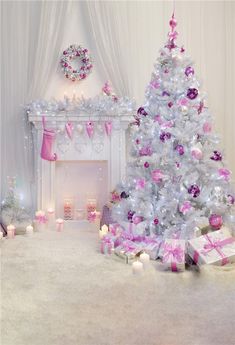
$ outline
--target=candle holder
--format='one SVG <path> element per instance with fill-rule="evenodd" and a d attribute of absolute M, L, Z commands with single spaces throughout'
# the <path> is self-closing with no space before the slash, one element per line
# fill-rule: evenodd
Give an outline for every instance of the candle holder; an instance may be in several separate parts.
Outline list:
<path fill-rule="evenodd" d="M 73 220 L 74 218 L 74 205 L 73 198 L 67 198 L 65 199 L 64 200 L 64 220 Z"/>
<path fill-rule="evenodd" d="M 95 199 L 87 199 L 87 213 L 91 212 L 95 212 L 96 210 L 97 204 L 97 200 Z"/>

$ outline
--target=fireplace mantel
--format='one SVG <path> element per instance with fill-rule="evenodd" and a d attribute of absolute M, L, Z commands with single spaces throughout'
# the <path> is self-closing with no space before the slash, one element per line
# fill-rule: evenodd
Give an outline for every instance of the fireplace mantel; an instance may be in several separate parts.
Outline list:
<path fill-rule="evenodd" d="M 74 137 L 71 141 L 67 136 L 66 142 L 69 142 L 66 152 L 60 153 L 59 140 L 56 140 L 55 146 L 53 151 L 58 154 L 58 162 L 63 161 L 107 161 L 108 167 L 108 178 L 107 185 L 110 192 L 121 180 L 125 174 L 127 158 L 126 145 L 128 136 L 129 124 L 133 119 L 133 114 L 112 115 L 106 115 L 93 116 L 89 114 L 79 115 L 63 111 L 59 113 L 47 112 L 40 113 L 28 112 L 28 118 L 33 126 L 33 130 L 35 149 L 35 160 L 37 168 L 37 208 L 42 209 L 55 208 L 55 185 L 56 163 L 47 161 L 41 159 L 40 154 L 42 138 L 42 116 L 45 115 L 47 127 L 57 129 L 59 138 L 67 135 L 63 130 L 64 126 L 67 122 L 71 122 L 74 127 Z M 104 131 L 97 137 L 90 139 L 87 134 L 84 126 L 87 121 L 93 121 L 96 128 L 102 129 L 105 121 L 113 121 L 113 127 L 112 135 L 109 138 Z M 82 140 L 84 145 L 85 149 L 80 152 L 75 148 L 76 140 Z M 103 141 L 103 149 L 98 151 L 94 149 L 96 140 Z M 83 132 L 79 133 L 77 129 L 78 125 L 83 128 Z"/>

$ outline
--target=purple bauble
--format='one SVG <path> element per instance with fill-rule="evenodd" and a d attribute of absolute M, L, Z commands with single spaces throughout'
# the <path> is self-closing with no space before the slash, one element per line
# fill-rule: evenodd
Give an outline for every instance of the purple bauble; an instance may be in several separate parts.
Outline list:
<path fill-rule="evenodd" d="M 229 203 L 233 205 L 235 202 L 235 197 L 233 195 L 229 194 L 228 196 L 227 194 L 227 199 Z"/>
<path fill-rule="evenodd" d="M 195 88 L 189 88 L 187 92 L 187 97 L 192 100 L 196 98 L 198 95 L 198 90 Z"/>
<path fill-rule="evenodd" d="M 121 191 L 120 197 L 123 199 L 125 199 L 129 197 L 129 196 L 124 190 L 122 193 Z"/>
<path fill-rule="evenodd" d="M 153 222 L 154 222 L 155 225 L 158 225 L 159 221 L 158 218 L 155 218 Z"/>
<path fill-rule="evenodd" d="M 169 109 L 170 108 L 173 106 L 173 102 L 169 102 L 168 105 Z"/>
<path fill-rule="evenodd" d="M 143 107 L 140 107 L 137 112 L 138 115 L 143 115 L 144 116 L 148 115 L 148 114 Z"/>
<path fill-rule="evenodd" d="M 129 210 L 131 211 L 128 211 L 127 217 L 129 221 L 132 221 L 133 217 L 135 213 L 136 212 Z"/>
<path fill-rule="evenodd" d="M 167 132 L 162 132 L 159 137 L 162 142 L 165 142 L 166 140 L 171 138 L 171 133 Z"/>
<path fill-rule="evenodd" d="M 213 155 L 209 158 L 212 160 L 217 161 L 222 161 L 222 154 L 218 151 L 213 151 Z"/>
<path fill-rule="evenodd" d="M 212 214 L 209 218 L 209 222 L 211 227 L 215 230 L 219 230 L 222 226 L 223 224 L 223 220 L 222 216 L 216 214 Z"/>
<path fill-rule="evenodd" d="M 185 70 L 185 74 L 188 78 L 189 75 L 194 75 L 194 69 L 190 66 L 188 66 Z"/>
<path fill-rule="evenodd" d="M 166 91 L 163 91 L 162 94 L 162 96 L 170 96 L 170 93 Z"/>
<path fill-rule="evenodd" d="M 183 155 L 184 153 L 184 149 L 183 145 L 177 145 L 175 148 L 175 150 L 180 154 L 178 155 Z"/>
<path fill-rule="evenodd" d="M 198 185 L 195 184 L 191 185 L 188 189 L 188 193 L 190 194 L 195 198 L 199 196 L 200 192 L 200 187 L 199 189 Z"/>
<path fill-rule="evenodd" d="M 148 168 L 149 167 L 149 163 L 147 162 L 145 162 L 144 165 L 145 168 Z"/>

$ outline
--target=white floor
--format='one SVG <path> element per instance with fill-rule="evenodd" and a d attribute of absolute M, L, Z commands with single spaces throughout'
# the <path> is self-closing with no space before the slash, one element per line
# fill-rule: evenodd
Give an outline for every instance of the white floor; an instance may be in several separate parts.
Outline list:
<path fill-rule="evenodd" d="M 57 233 L 50 230 L 35 234 L 30 238 L 18 236 L 13 240 L 5 240 L 2 244 L 2 345 L 200 345 L 235 345 L 235 267 L 219 268 L 206 268 L 199 273 L 195 271 L 188 271 L 179 274 L 161 271 L 160 263 L 154 263 L 142 277 L 132 276 L 131 268 L 118 258 L 114 260 L 107 258 L 99 253 L 99 245 L 97 231 L 88 226 L 83 226 L 79 229 L 65 229 L 63 233 Z"/>

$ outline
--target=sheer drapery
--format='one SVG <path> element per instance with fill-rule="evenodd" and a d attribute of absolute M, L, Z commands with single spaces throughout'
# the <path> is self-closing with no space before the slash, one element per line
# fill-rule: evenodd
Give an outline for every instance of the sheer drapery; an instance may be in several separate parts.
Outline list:
<path fill-rule="evenodd" d="M 79 4 L 78 9 L 83 11 L 84 25 L 86 27 L 87 37 L 95 52 L 96 62 L 100 69 L 101 76 L 103 80 L 109 79 L 119 94 L 135 97 L 138 103 L 142 102 L 146 83 L 149 81 L 153 63 L 158 54 L 158 50 L 165 42 L 168 29 L 168 23 L 173 7 L 171 1 L 102 1 L 96 2 L 89 1 Z M 191 55 L 196 64 L 196 70 L 199 80 L 203 81 L 202 87 L 208 95 L 209 106 L 212 113 L 215 117 L 216 128 L 222 136 L 221 146 L 225 148 L 228 165 L 235 173 L 235 156 L 233 152 L 235 145 L 235 113 L 233 97 L 235 78 L 234 66 L 235 48 L 234 42 L 235 30 L 235 2 L 231 1 L 176 1 L 176 17 L 178 21 L 179 42 L 184 44 L 187 52 Z"/>
<path fill-rule="evenodd" d="M 43 97 L 54 73 L 58 65 L 58 57 L 60 54 L 63 36 L 66 26 L 65 22 L 70 6 L 70 2 L 58 2 L 10 1 L 1 3 L 1 14 L 2 18 L 1 33 L 1 49 L 2 53 L 1 74 L 1 150 L 2 154 L 1 161 L 1 198 L 5 193 L 7 187 L 6 183 L 8 175 L 17 177 L 17 183 L 27 204 L 32 203 L 34 198 L 32 194 L 35 183 L 34 178 L 33 149 L 31 141 L 26 139 L 31 135 L 31 131 L 23 110 L 23 105 L 32 99 Z"/>

